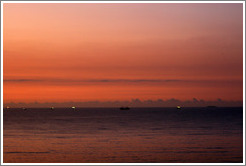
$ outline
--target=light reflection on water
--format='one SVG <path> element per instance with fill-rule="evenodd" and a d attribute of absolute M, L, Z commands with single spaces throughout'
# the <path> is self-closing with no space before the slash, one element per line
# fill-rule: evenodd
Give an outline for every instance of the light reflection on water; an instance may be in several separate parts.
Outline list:
<path fill-rule="evenodd" d="M 172 108 L 133 108 L 130 110 L 121 110 L 114 108 L 80 108 L 75 111 L 60 108 L 55 110 L 43 109 L 29 109 L 27 110 L 15 109 L 4 110 L 4 153 L 3 155 L 5 163 L 9 163 L 14 162 L 18 163 L 39 162 L 47 163 L 51 162 L 70 163 L 145 163 L 179 163 L 186 162 L 207 163 L 211 162 L 215 163 L 219 162 L 242 162 L 243 158 L 243 108 L 218 108 L 211 110 L 204 108 L 184 108 L 180 111 Z"/>

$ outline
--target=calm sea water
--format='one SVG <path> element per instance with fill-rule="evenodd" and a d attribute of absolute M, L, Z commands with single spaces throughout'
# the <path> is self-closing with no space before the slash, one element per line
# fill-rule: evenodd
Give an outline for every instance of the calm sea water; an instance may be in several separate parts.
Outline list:
<path fill-rule="evenodd" d="M 42 109 L 30 109 L 25 110 L 19 109 L 12 109 L 4 110 L 3 141 L 3 155 L 4 163 L 111 163 L 211 163 L 220 163 L 243 162 L 243 108 L 183 108 L 180 110 L 173 108 L 133 108 L 129 110 L 120 110 L 117 108 L 79 108 L 75 111 L 68 108 L 59 108 L 52 110 L 46 108 Z"/>

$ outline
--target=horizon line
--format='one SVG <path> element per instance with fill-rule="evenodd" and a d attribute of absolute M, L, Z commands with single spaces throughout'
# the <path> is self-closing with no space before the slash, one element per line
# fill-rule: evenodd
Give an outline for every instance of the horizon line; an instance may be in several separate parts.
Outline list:
<path fill-rule="evenodd" d="M 15 102 L 16 101 L 3 102 L 3 104 L 11 103 L 20 104 L 38 104 L 55 103 L 59 104 L 66 103 L 86 103 L 95 102 L 99 103 L 114 102 L 132 102 L 136 101 L 141 102 L 147 102 L 151 101 L 156 102 L 176 101 L 183 102 L 188 102 L 192 101 L 199 102 L 233 102 L 243 102 L 243 100 L 229 100 L 218 98 L 213 100 L 199 99 L 195 98 L 183 100 L 174 98 L 166 99 L 147 99 L 131 98 L 133 99 L 125 100 L 106 100 L 102 101 L 98 100 L 78 101 L 66 101 L 62 102 L 50 101 L 40 101 L 22 102 L 23 101 Z"/>

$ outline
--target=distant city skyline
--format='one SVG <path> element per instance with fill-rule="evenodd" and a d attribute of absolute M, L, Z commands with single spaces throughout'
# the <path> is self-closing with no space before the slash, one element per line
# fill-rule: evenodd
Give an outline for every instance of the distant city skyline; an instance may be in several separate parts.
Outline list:
<path fill-rule="evenodd" d="M 43 108 L 48 107 L 46 108 L 55 107 L 70 107 L 74 106 L 79 107 L 119 107 L 123 106 L 134 107 L 174 107 L 178 106 L 185 107 L 204 107 L 208 106 L 227 107 L 242 107 L 243 105 L 243 101 L 228 101 L 220 99 L 219 99 L 212 101 L 205 101 L 207 100 L 192 98 L 194 99 L 182 101 L 177 99 L 171 98 L 173 99 L 162 100 L 164 99 L 150 100 L 151 99 L 147 100 L 134 99 L 122 101 L 89 101 L 85 102 L 81 101 L 82 102 L 71 102 L 73 101 L 60 103 L 56 102 L 41 102 L 21 103 L 13 103 L 15 102 L 3 104 L 6 109 L 7 107 L 14 108 L 29 107 L 38 108 Z"/>
<path fill-rule="evenodd" d="M 70 3 L 59 4 L 53 3 L 3 3 L 3 9 L 3 99 L 4 105 L 11 103 L 60 103 L 77 102 L 88 103 L 92 101 L 98 101 L 103 105 L 109 101 L 129 101 L 133 99 L 157 101 L 159 99 L 165 101 L 173 98 L 182 101 L 189 100 L 193 102 L 193 98 L 201 99 L 205 101 L 217 101 L 218 97 L 224 101 L 243 101 L 243 3 L 175 3 L 145 4 L 137 3 L 131 4 L 127 3 L 119 4 L 115 3 L 103 4 L 78 3 L 74 4 Z M 165 103 L 154 103 L 160 105 Z"/>

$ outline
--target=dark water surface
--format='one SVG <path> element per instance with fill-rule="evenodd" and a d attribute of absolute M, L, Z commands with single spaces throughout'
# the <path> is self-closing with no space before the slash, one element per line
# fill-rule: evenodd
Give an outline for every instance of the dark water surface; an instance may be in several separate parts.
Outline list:
<path fill-rule="evenodd" d="M 33 108 L 25 110 L 19 109 L 12 109 L 4 110 L 3 153 L 4 163 L 66 163 L 173 163 L 220 163 L 243 162 L 243 108 L 183 108 L 180 110 L 173 108 L 133 108 L 129 110 L 120 110 L 117 108 L 79 108 L 75 111 L 68 108 L 58 108 L 54 110 Z"/>

